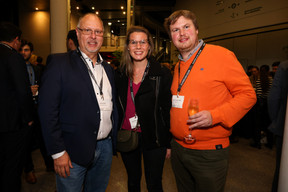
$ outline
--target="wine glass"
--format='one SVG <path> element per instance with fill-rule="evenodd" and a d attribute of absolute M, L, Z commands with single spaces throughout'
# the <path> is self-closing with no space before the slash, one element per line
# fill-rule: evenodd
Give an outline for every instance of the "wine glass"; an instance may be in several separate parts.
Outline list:
<path fill-rule="evenodd" d="M 196 99 L 189 99 L 188 105 L 187 109 L 188 107 L 188 116 L 191 116 L 197 113 L 198 111 L 199 113 L 199 107 L 198 100 Z M 184 137 L 184 142 L 187 144 L 194 144 L 196 140 L 196 138 L 192 136 L 192 129 L 189 128 L 189 134 Z"/>

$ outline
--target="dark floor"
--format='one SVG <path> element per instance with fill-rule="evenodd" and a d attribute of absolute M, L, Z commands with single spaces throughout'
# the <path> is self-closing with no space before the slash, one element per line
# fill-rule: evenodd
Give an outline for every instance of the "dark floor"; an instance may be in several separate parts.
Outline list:
<path fill-rule="evenodd" d="M 269 192 L 271 187 L 275 165 L 275 153 L 276 155 L 275 147 L 273 150 L 263 147 L 260 149 L 253 148 L 249 146 L 249 140 L 242 138 L 240 138 L 239 142 L 231 145 L 230 150 L 229 168 L 225 190 L 225 192 Z M 33 157 L 35 166 L 35 173 L 37 177 L 37 183 L 32 185 L 27 183 L 23 180 L 22 192 L 55 192 L 55 177 L 53 173 L 45 171 L 45 167 L 39 151 L 38 149 L 33 153 Z M 127 178 L 123 163 L 122 162 L 120 157 L 113 157 L 112 168 L 109 185 L 106 191 L 109 192 L 126 192 L 127 190 L 126 184 Z M 166 160 L 163 176 L 163 186 L 165 192 L 176 192 L 176 185 L 173 173 L 171 167 L 170 160 Z M 142 183 L 142 192 L 146 191 L 144 177 Z"/>

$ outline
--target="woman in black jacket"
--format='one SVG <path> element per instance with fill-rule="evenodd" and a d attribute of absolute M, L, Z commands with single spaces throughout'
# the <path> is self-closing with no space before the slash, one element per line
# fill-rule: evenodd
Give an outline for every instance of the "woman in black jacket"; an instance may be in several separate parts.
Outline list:
<path fill-rule="evenodd" d="M 143 153 L 145 175 L 148 191 L 163 191 L 162 186 L 162 175 L 165 158 L 169 158 L 171 153 L 170 146 L 171 135 L 169 131 L 170 127 L 171 94 L 170 89 L 172 80 L 172 76 L 169 69 L 161 65 L 153 59 L 152 54 L 154 45 L 150 34 L 147 29 L 139 26 L 133 26 L 128 30 L 120 67 L 116 73 L 115 79 L 119 100 L 119 104 L 118 108 L 120 121 L 119 129 L 135 129 L 139 134 L 139 144 L 136 150 L 128 152 L 121 152 L 121 156 L 128 174 L 128 192 L 140 192 L 141 184 L 141 157 Z"/>

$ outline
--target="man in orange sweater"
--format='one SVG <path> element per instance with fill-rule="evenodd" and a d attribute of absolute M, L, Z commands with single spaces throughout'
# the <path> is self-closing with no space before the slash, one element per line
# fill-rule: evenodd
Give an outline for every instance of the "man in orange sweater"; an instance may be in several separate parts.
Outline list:
<path fill-rule="evenodd" d="M 173 13 L 166 19 L 164 24 L 174 44 L 180 53 L 179 57 L 179 61 L 176 65 L 171 90 L 173 95 L 172 102 L 172 107 L 170 112 L 171 118 L 171 132 L 173 135 L 171 161 L 176 180 L 177 186 L 179 192 L 203 191 L 208 192 L 224 191 L 225 182 L 227 173 L 228 163 L 229 137 L 232 131 L 232 126 L 244 116 L 252 107 L 256 101 L 256 96 L 248 77 L 234 54 L 230 51 L 222 47 L 213 45 L 206 44 L 201 40 L 198 39 L 198 26 L 195 15 L 191 12 L 186 10 L 180 10 Z M 200 112 L 188 117 L 188 102 L 192 99 L 197 99 L 198 107 L 195 108 Z"/>

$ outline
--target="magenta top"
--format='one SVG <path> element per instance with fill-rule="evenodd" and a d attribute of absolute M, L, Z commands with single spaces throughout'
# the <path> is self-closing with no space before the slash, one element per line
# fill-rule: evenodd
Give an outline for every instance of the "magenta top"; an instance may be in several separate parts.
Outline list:
<path fill-rule="evenodd" d="M 131 130 L 131 127 L 129 119 L 132 117 L 134 117 L 136 113 L 135 110 L 135 106 L 132 99 L 130 89 L 130 78 L 128 81 L 127 102 L 126 109 L 125 114 L 125 115 L 122 127 L 124 129 Z M 134 99 L 136 95 L 141 84 L 141 82 L 137 84 L 133 83 L 132 82 L 133 91 Z M 141 132 L 141 128 L 140 128 L 136 131 Z"/>

